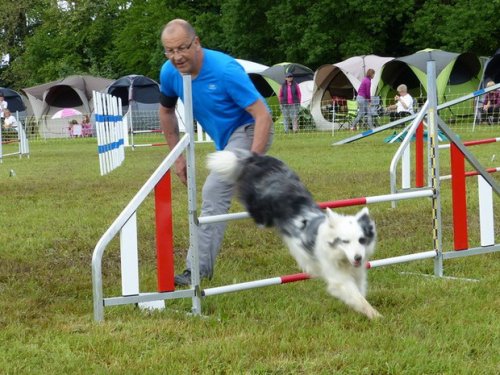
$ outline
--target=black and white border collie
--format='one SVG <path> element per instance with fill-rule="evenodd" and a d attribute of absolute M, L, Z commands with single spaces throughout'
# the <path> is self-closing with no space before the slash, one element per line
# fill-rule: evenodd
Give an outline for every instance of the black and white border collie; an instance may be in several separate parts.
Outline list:
<path fill-rule="evenodd" d="M 365 298 L 367 285 L 367 276 L 366 263 L 374 251 L 376 239 L 375 225 L 366 207 L 353 216 L 340 215 L 327 208 L 324 212 L 314 201 L 311 194 L 300 180 L 298 176 L 281 161 L 271 156 L 263 156 L 243 150 L 214 152 L 208 156 L 207 167 L 214 172 L 224 181 L 235 184 L 238 196 L 255 222 L 259 225 L 267 227 L 276 227 L 292 255 L 302 270 L 312 276 L 326 280 L 328 293 L 338 298 L 355 310 L 372 319 L 382 316 L 373 308 Z"/>

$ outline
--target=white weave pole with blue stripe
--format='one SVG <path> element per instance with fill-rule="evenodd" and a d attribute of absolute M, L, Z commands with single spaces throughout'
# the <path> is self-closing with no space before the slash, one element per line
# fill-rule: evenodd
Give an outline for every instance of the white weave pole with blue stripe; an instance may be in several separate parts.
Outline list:
<path fill-rule="evenodd" d="M 122 107 L 121 99 L 112 95 L 93 91 L 93 101 L 94 105 L 98 150 L 100 171 L 101 175 L 107 174 L 121 165 L 125 159 L 124 142 L 124 137 Z"/>

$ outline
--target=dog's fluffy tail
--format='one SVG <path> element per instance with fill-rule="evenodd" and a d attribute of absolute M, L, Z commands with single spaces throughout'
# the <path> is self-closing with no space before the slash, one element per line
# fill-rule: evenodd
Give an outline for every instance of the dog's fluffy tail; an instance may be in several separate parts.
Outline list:
<path fill-rule="evenodd" d="M 207 165 L 208 169 L 218 174 L 224 181 L 231 182 L 235 182 L 241 173 L 243 166 L 242 161 L 246 159 L 252 155 L 250 151 L 244 150 L 237 150 L 235 151 L 219 151 L 208 155 L 207 160 Z"/>

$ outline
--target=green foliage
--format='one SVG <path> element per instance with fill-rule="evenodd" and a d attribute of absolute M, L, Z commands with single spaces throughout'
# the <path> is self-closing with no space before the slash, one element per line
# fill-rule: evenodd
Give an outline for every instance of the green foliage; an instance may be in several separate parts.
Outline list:
<path fill-rule="evenodd" d="M 414 20 L 405 31 L 403 42 L 418 49 L 431 48 L 439 48 L 456 52 L 461 51 L 470 51 L 485 55 L 489 55 L 499 47 L 500 31 L 498 19 L 491 15 L 500 14 L 500 1 L 480 1 L 458 0 L 444 2 L 439 0 L 427 0 L 416 14 Z"/>
<path fill-rule="evenodd" d="M 86 73 L 111 78 L 129 74 L 143 74 L 155 79 L 164 60 L 160 38 L 163 25 L 173 18 L 185 18 L 194 25 L 204 46 L 230 53 L 236 57 L 270 65 L 287 61 L 301 63 L 315 69 L 321 65 L 337 62 L 352 56 L 372 53 L 385 56 L 403 56 L 424 48 L 439 48 L 455 52 L 470 52 L 489 57 L 498 47 L 500 28 L 495 15 L 500 13 L 500 2 L 488 0 L 457 0 L 449 1 L 433 0 L 415 1 L 349 0 L 304 2 L 300 0 L 250 2 L 241 0 L 168 1 L 164 0 L 86 0 L 70 1 L 67 9 L 59 8 L 57 0 L 0 0 L 4 23 L 0 31 L 0 52 L 11 54 L 11 64 L 0 72 L 0 80 L 3 85 L 18 89 L 60 78 L 69 74 Z"/>

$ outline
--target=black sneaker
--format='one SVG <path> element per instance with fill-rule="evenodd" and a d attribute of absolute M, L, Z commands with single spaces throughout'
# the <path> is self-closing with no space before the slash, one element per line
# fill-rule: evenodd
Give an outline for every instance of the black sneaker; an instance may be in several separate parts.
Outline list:
<path fill-rule="evenodd" d="M 191 283 L 191 272 L 189 269 L 185 269 L 182 274 L 176 275 L 175 274 L 174 282 L 175 286 L 189 286 Z"/>

